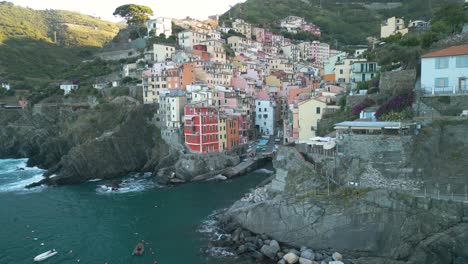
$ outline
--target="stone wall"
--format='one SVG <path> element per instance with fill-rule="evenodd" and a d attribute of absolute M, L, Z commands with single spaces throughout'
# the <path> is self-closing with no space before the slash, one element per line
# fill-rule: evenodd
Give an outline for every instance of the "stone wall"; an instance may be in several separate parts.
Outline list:
<path fill-rule="evenodd" d="M 458 95 L 456 96 L 447 96 L 425 97 L 421 97 L 421 102 L 435 109 L 434 113 L 439 113 L 443 116 L 459 116 L 463 110 L 468 110 L 468 95 Z"/>
<path fill-rule="evenodd" d="M 411 166 L 412 140 L 412 136 L 364 135 L 349 134 L 340 136 L 337 147 L 338 152 L 337 163 L 337 176 L 341 182 L 347 185 L 352 185 L 356 184 L 362 187 L 389 188 L 409 190 L 417 187 L 417 179 Z"/>
<path fill-rule="evenodd" d="M 400 70 L 402 71 L 388 72 L 382 72 L 380 79 L 380 92 L 392 96 L 398 94 L 402 92 L 414 89 L 416 81 L 416 70 Z"/>

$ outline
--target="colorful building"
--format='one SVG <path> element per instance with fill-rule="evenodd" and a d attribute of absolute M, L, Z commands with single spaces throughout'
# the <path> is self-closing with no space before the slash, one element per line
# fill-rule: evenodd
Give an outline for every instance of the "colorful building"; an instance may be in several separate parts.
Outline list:
<path fill-rule="evenodd" d="M 206 153 L 219 151 L 219 132 L 218 128 L 219 124 L 219 113 L 217 108 L 208 106 L 203 106 L 201 103 L 196 105 L 187 105 L 185 108 L 184 119 L 185 123 L 184 130 L 185 144 L 193 153 Z"/>

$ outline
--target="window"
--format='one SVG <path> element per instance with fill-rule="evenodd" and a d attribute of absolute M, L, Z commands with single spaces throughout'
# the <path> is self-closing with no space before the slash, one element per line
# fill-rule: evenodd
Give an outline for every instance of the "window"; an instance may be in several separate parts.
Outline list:
<path fill-rule="evenodd" d="M 435 88 L 444 88 L 448 87 L 448 78 L 436 78 L 435 81 Z"/>
<path fill-rule="evenodd" d="M 340 69 L 340 74 L 343 74 L 343 69 Z"/>
<path fill-rule="evenodd" d="M 264 126 L 266 126 L 266 122 L 264 122 Z"/>
<path fill-rule="evenodd" d="M 320 114 L 321 110 L 320 107 L 316 107 L 316 114 Z"/>
<path fill-rule="evenodd" d="M 468 67 L 468 55 L 465 55 L 461 56 L 457 56 L 456 59 L 456 67 L 459 68 L 464 68 Z"/>
<path fill-rule="evenodd" d="M 269 115 L 265 114 L 264 113 L 263 118 L 267 119 L 269 117 L 267 116 Z"/>
<path fill-rule="evenodd" d="M 445 69 L 449 67 L 449 58 L 447 57 L 438 57 L 440 58 L 436 58 L 435 63 L 435 68 L 438 69 Z"/>

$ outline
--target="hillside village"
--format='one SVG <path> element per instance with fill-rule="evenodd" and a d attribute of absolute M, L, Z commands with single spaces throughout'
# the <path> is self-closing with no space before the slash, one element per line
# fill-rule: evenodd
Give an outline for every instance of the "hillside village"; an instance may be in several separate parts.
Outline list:
<path fill-rule="evenodd" d="M 412 104 L 422 96 L 463 96 L 468 93 L 467 74 L 468 45 L 456 45 L 425 54 L 421 58 L 421 73 L 417 80 L 416 71 L 397 69 L 390 72 L 383 72 L 378 62 L 366 59 L 372 50 L 386 44 L 385 40 L 396 35 L 417 34 L 431 28 L 430 22 L 418 20 L 405 22 L 403 18 L 391 17 L 382 22 L 380 38 L 368 37 L 367 47 L 355 48 L 354 52 L 336 50 L 328 43 L 316 41 L 294 41 L 236 18 L 230 27 L 218 23 L 219 16 L 212 16 L 206 22 L 189 18 L 177 20 L 161 17 L 146 21 L 147 34 L 144 38 L 134 40 L 124 48 L 116 48 L 96 55 L 103 61 L 135 61 L 123 65 L 120 72 L 94 79 L 93 88 L 104 92 L 109 87 L 130 86 L 131 93 L 144 103 L 158 108 L 158 112 L 153 121 L 163 128 L 163 135 L 185 146 L 188 152 L 195 153 L 222 152 L 236 150 L 254 157 L 257 151 L 248 146 L 260 137 L 283 144 L 321 144 L 322 140 L 334 140 L 334 124 L 345 120 L 350 127 L 366 127 L 363 131 L 376 131 L 395 124 L 383 121 L 398 122 L 396 127 L 403 127 L 403 122 L 413 123 L 413 117 L 421 115 L 412 109 Z M 291 33 L 304 32 L 318 37 L 322 34 L 320 28 L 300 17 L 289 16 L 278 21 L 278 26 Z M 65 96 L 80 89 L 79 80 L 70 80 L 59 85 Z M 404 103 L 392 103 L 399 95 L 404 97 Z M 21 100 L 18 107 L 27 107 L 27 100 Z M 6 91 L 10 90 L 10 83 L 1 83 Z M 407 76 L 403 83 L 395 81 L 400 76 Z M 274 149 L 256 148 L 261 151 L 270 153 Z M 461 109 L 453 115 L 467 115 Z"/>
<path fill-rule="evenodd" d="M 468 258 L 465 245 L 468 238 L 468 167 L 466 134 L 468 122 L 468 1 L 436 6 L 432 18 L 414 16 L 410 18 L 392 13 L 406 3 L 351 3 L 341 0 L 328 6 L 362 13 L 366 8 L 384 10 L 380 13 L 372 11 L 372 24 L 360 29 L 359 38 L 370 28 L 376 29 L 357 44 L 354 38 L 346 43 L 328 30 L 334 28 L 321 18 L 311 19 L 296 10 L 272 19 L 268 14 L 255 24 L 246 7 L 258 6 L 263 1 L 271 8 L 280 0 L 250 0 L 233 7 L 222 16 L 210 16 L 204 21 L 191 18 L 175 19 L 162 16 L 147 16 L 149 7 L 128 5 L 122 7 L 145 10 L 142 21 L 125 27 L 85 16 L 90 25 L 80 25 L 80 19 L 70 28 L 45 27 L 39 39 L 23 42 L 34 29 L 32 20 L 27 26 L 15 28 L 13 15 L 4 26 L 13 29 L 5 37 L 10 39 L 0 45 L 0 54 L 11 54 L 0 65 L 0 124 L 0 158 L 27 158 L 24 166 L 44 169 L 44 177 L 27 183 L 27 188 L 99 182 L 98 192 L 109 194 L 126 193 L 128 181 L 150 183 L 151 188 L 201 181 L 216 184 L 243 175 L 264 177 L 258 185 L 229 208 L 211 215 L 216 223 L 207 250 L 227 250 L 237 264 L 245 256 L 248 263 L 309 264 L 379 263 L 412 264 L 464 263 Z M 38 47 L 47 47 L 47 53 L 25 52 L 26 61 L 40 58 L 39 67 L 27 67 L 14 61 L 24 49 L 23 45 L 33 51 Z M 109 27 L 104 39 L 97 40 L 69 29 L 80 26 L 91 32 Z M 305 6 L 314 7 L 314 14 L 333 14 L 322 8 L 322 1 L 302 1 Z M 145 196 L 154 211 L 172 205 L 159 203 Z M 0 1 L 0 7 L 20 13 L 21 8 Z M 193 197 L 187 192 L 188 214 L 193 214 Z M 75 38 L 92 44 L 81 46 L 68 46 Z M 361 25 L 367 18 L 359 18 L 353 26 Z M 208 201 L 219 199 L 208 192 Z M 46 64 L 49 55 L 56 64 Z M 137 208 L 147 208 L 144 202 Z"/>

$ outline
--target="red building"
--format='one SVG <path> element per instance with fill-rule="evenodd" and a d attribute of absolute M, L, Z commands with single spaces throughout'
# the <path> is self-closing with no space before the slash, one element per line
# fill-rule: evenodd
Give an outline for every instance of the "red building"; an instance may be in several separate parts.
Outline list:
<path fill-rule="evenodd" d="M 185 123 L 184 130 L 185 144 L 193 153 L 201 153 L 216 152 L 219 150 L 218 117 L 218 109 L 214 107 L 210 107 L 197 105 L 187 105 L 184 110 L 185 118 L 184 116 Z"/>

